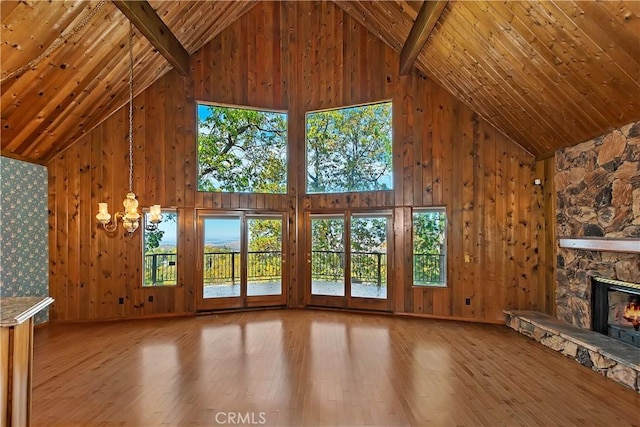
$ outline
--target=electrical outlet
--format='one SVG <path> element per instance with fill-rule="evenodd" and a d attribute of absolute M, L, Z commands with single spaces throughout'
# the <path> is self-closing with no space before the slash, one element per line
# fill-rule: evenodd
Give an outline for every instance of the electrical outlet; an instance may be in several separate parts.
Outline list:
<path fill-rule="evenodd" d="M 464 261 L 465 263 L 469 263 L 470 261 L 470 256 L 469 254 L 465 254 L 464 257 Z"/>
<path fill-rule="evenodd" d="M 471 299 L 470 298 L 467 298 L 465 299 L 465 303 L 468 307 L 471 303 Z"/>
<path fill-rule="evenodd" d="M 148 302 L 151 303 L 155 300 L 154 299 L 153 295 L 149 295 L 148 298 Z"/>
<path fill-rule="evenodd" d="M 119 299 L 119 304 L 124 304 L 124 299 L 125 298 L 121 297 Z"/>

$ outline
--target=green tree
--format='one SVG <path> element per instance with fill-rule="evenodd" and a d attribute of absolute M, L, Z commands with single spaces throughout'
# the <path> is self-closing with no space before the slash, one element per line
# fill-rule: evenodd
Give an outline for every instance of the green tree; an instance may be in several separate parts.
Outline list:
<path fill-rule="evenodd" d="M 246 192 L 267 193 L 286 193 L 286 170 L 287 128 L 286 114 L 215 106 L 199 105 L 198 134 L 198 190 L 204 191 Z"/>
<path fill-rule="evenodd" d="M 392 152 L 391 102 L 371 105 L 311 113 L 307 115 L 307 190 L 312 193 L 377 190 L 383 190 L 391 188 Z"/>

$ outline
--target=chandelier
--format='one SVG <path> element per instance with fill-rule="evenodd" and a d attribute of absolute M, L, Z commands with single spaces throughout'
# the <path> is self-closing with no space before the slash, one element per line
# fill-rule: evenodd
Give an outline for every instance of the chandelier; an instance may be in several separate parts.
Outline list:
<path fill-rule="evenodd" d="M 139 226 L 140 220 L 140 214 L 138 210 L 139 203 L 133 190 L 133 65 L 134 65 L 132 44 L 133 30 L 132 24 L 130 22 L 129 37 L 129 133 L 128 137 L 129 141 L 129 190 L 123 201 L 124 210 L 114 214 L 113 219 L 108 210 L 107 203 L 98 203 L 98 211 L 96 218 L 104 230 L 108 232 L 112 232 L 116 230 L 120 220 L 125 229 L 130 235 L 134 233 Z M 161 210 L 160 205 L 154 205 L 150 207 L 149 220 L 145 224 L 145 229 L 149 231 L 155 231 L 162 220 Z"/>

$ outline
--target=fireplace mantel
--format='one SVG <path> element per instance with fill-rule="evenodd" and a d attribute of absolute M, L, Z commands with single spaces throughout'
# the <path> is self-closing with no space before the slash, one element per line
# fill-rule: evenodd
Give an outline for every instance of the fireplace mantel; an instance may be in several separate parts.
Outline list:
<path fill-rule="evenodd" d="M 559 246 L 562 248 L 577 249 L 599 251 L 633 253 L 640 253 L 640 239 L 605 238 L 595 238 L 582 237 L 578 238 L 559 238 Z"/>

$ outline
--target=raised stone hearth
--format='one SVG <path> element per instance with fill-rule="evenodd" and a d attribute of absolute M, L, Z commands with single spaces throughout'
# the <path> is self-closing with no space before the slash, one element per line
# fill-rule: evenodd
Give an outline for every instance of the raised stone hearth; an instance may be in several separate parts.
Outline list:
<path fill-rule="evenodd" d="M 599 333 L 579 328 L 569 325 L 543 313 L 528 311 L 505 311 L 507 326 L 566 356 L 604 376 L 640 393 L 640 350 Z"/>

